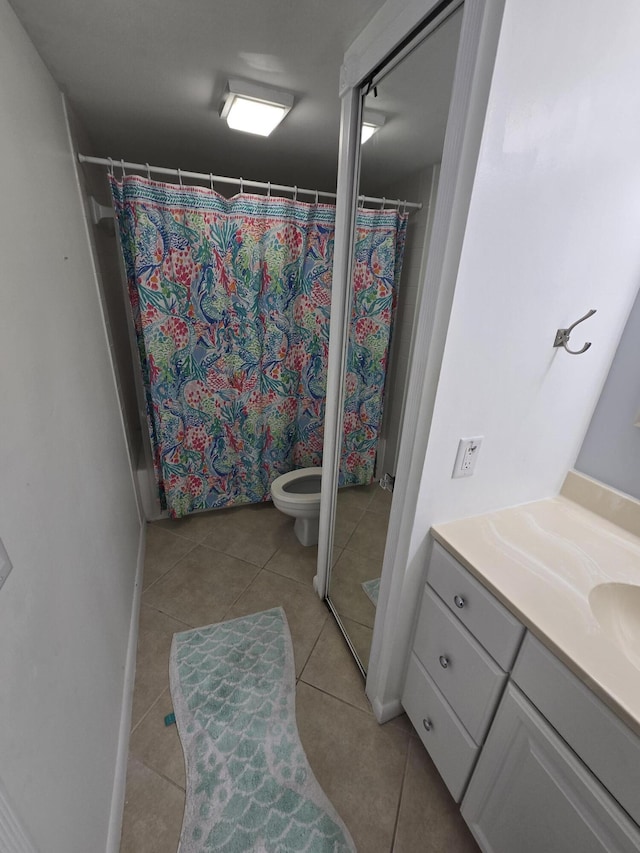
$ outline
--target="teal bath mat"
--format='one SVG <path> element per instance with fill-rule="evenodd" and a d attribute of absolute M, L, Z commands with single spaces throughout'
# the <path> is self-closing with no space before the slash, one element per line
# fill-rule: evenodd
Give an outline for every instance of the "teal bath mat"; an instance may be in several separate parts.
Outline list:
<path fill-rule="evenodd" d="M 378 602 L 380 583 L 380 578 L 364 581 L 361 585 L 365 593 L 376 607 Z"/>
<path fill-rule="evenodd" d="M 173 636 L 170 658 L 170 682 L 176 721 L 184 752 L 187 772 L 187 797 L 178 853 L 287 853 L 294 850 L 309 853 L 355 853 L 355 846 L 347 829 L 315 779 L 299 739 L 295 716 L 295 674 L 291 638 L 283 608 L 274 609 Z"/>

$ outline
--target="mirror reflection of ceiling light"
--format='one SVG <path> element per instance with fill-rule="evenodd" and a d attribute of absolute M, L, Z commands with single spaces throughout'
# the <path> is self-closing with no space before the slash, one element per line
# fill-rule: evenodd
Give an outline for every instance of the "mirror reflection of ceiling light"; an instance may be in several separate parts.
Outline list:
<path fill-rule="evenodd" d="M 294 101 L 293 96 L 286 92 L 270 89 L 259 85 L 233 79 L 229 79 L 224 101 L 220 114 L 231 129 L 267 136 L 277 127 L 291 109 Z"/>
<path fill-rule="evenodd" d="M 361 132 L 361 144 L 363 144 L 367 141 L 384 125 L 386 118 L 383 114 L 365 109 L 363 112 Z"/>

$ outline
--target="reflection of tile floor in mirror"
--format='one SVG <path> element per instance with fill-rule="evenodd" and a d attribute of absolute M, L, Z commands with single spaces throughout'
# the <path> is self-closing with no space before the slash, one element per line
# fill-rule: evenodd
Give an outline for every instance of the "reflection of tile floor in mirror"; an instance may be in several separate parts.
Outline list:
<path fill-rule="evenodd" d="M 362 588 L 362 583 L 380 577 L 384 552 L 392 495 L 375 484 L 367 487 L 353 487 L 339 491 L 336 518 L 336 544 L 341 544 L 343 549 L 334 565 L 331 578 L 330 598 L 340 617 L 362 663 L 367 669 L 376 608 Z"/>
<path fill-rule="evenodd" d="M 297 677 L 297 719 L 303 744 L 317 778 L 347 824 L 361 853 L 434 853 L 478 850 L 421 744 L 405 717 L 379 727 L 364 693 L 362 678 L 329 612 L 312 589 L 317 549 L 300 547 L 293 533 L 293 522 L 268 504 L 209 513 L 180 521 L 165 521 L 149 525 L 140 624 L 125 813 L 120 853 L 172 853 L 176 852 L 183 811 L 185 778 L 182 753 L 175 726 L 165 728 L 163 718 L 172 708 L 168 685 L 168 654 L 172 633 L 280 605 L 285 608 L 293 639 Z M 341 574 L 347 600 L 353 598 L 346 567 L 354 567 L 354 575 L 381 558 L 380 543 L 369 534 L 353 537 L 357 530 L 372 530 L 369 515 L 384 509 L 384 498 L 371 489 L 359 493 L 340 498 L 346 507 L 334 556 L 338 563 L 345 554 Z M 358 647 L 369 641 L 372 621 L 361 621 L 364 612 L 356 609 L 347 626 Z M 346 547 L 366 540 L 365 551 Z M 363 600 L 373 607 L 361 589 Z"/>

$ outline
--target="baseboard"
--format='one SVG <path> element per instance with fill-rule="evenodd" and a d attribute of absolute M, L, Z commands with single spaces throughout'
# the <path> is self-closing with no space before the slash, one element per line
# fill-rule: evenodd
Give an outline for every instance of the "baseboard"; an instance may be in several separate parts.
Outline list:
<path fill-rule="evenodd" d="M 374 698 L 371 702 L 374 715 L 377 721 L 381 724 L 383 724 L 405 712 L 399 699 L 391 701 L 383 704 L 378 698 Z"/>
<path fill-rule="evenodd" d="M 125 799 L 126 777 L 130 735 L 138 633 L 139 615 L 142 587 L 146 537 L 146 524 L 142 523 L 140 533 L 128 643 L 126 659 L 117 755 L 106 849 L 106 853 L 118 853 L 120 846 L 120 840 Z"/>

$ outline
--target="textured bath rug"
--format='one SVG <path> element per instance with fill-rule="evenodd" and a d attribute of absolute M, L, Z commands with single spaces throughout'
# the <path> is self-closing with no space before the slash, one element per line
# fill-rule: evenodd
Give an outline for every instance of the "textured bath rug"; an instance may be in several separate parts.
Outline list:
<path fill-rule="evenodd" d="M 173 638 L 170 657 L 170 683 L 177 725 L 184 752 L 187 771 L 187 797 L 178 853 L 287 853 L 294 850 L 315 853 L 354 853 L 356 848 L 347 829 L 313 775 L 298 735 L 295 716 L 295 676 L 292 643 L 286 618 L 281 607 L 245 617 L 177 634 Z"/>
<path fill-rule="evenodd" d="M 378 602 L 380 583 L 380 578 L 364 581 L 361 585 L 365 593 L 376 607 Z"/>

